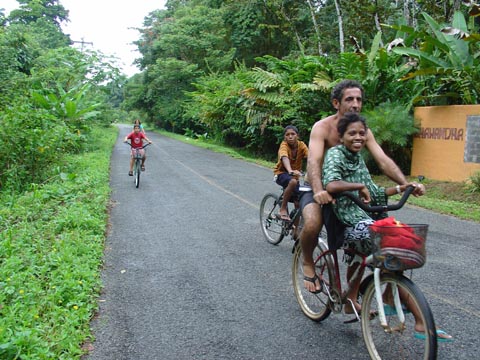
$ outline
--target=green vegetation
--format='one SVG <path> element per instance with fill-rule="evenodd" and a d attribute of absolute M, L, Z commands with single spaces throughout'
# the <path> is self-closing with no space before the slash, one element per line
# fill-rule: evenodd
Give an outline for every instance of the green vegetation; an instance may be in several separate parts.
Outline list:
<path fill-rule="evenodd" d="M 167 1 L 166 9 L 153 12 L 146 18 L 137 44 L 141 55 L 142 74 L 130 79 L 126 86 L 126 108 L 143 113 L 142 118 L 159 128 L 181 134 L 193 132 L 231 146 L 248 148 L 253 154 L 274 158 L 277 141 L 285 125 L 292 123 L 300 129 L 300 134 L 304 139 L 316 121 L 333 110 L 329 100 L 331 88 L 341 79 L 348 78 L 360 81 L 365 89 L 364 111 L 370 123 L 375 122 L 375 135 L 382 147 L 406 171 L 410 168 L 412 136 L 416 131 L 412 107 L 422 105 L 474 104 L 479 101 L 480 47 L 479 22 L 480 6 L 474 2 L 446 1 L 383 0 L 329 1 L 238 0 L 234 1 L 199 0 L 183 1 Z"/>
<path fill-rule="evenodd" d="M 0 8 L 0 141 L 3 145 L 0 149 L 0 191 L 25 191 L 30 185 L 42 183 L 48 179 L 53 169 L 61 164 L 64 155 L 77 153 L 82 151 L 91 127 L 100 124 L 107 125 L 126 116 L 119 108 L 118 97 L 122 82 L 126 79 L 120 75 L 118 70 L 103 54 L 96 52 L 82 52 L 70 46 L 71 41 L 67 35 L 63 34 L 60 24 L 67 20 L 67 10 L 55 0 L 21 0 L 19 9 L 13 10 L 6 18 Z"/>
<path fill-rule="evenodd" d="M 3 192 L 1 197 L 0 222 L 0 359 L 67 359 L 78 358 L 82 352 L 81 346 L 90 336 L 89 322 L 97 307 L 97 298 L 101 287 L 99 272 L 102 263 L 110 193 L 109 182 L 110 154 L 118 133 L 116 128 L 95 128 L 88 143 L 88 150 L 82 154 L 66 156 L 61 167 L 52 173 L 48 183 L 33 186 L 21 195 Z"/>

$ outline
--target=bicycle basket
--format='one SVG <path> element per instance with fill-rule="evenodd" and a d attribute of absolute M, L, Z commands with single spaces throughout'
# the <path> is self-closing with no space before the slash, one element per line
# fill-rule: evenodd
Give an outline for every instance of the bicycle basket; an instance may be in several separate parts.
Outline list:
<path fill-rule="evenodd" d="M 372 242 L 372 253 L 374 257 L 374 266 L 393 271 L 398 271 L 422 267 L 426 261 L 426 239 L 428 228 L 428 224 L 400 224 L 393 226 L 371 225 L 370 231 Z"/>

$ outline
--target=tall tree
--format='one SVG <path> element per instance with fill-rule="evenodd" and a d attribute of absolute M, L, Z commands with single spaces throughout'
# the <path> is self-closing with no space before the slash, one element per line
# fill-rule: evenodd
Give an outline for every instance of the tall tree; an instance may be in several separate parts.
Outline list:
<path fill-rule="evenodd" d="M 8 18 L 10 22 L 20 22 L 26 24 L 33 23 L 41 19 L 53 24 L 59 28 L 62 22 L 68 21 L 68 17 L 69 11 L 65 9 L 63 5 L 61 5 L 59 0 L 16 0 L 20 5 L 19 9 L 12 10 Z"/>
<path fill-rule="evenodd" d="M 70 44 L 70 38 L 64 34 L 61 28 L 61 23 L 68 21 L 68 11 L 60 4 L 58 0 L 17 0 L 20 4 L 20 8 L 11 11 L 7 19 L 11 26 L 26 26 L 23 28 L 27 30 L 39 41 L 42 48 L 54 48 L 62 46 L 66 46 Z"/>

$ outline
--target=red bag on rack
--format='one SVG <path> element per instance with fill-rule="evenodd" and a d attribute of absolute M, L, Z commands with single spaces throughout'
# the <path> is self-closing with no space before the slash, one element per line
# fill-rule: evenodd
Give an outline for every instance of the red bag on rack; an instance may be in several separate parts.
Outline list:
<path fill-rule="evenodd" d="M 395 220 L 392 216 L 384 219 L 376 221 L 369 228 L 375 233 L 380 234 L 381 238 L 379 245 L 380 254 L 393 256 L 397 258 L 402 264 L 401 268 L 404 269 L 420 267 L 425 263 L 425 239 L 417 235 L 412 227 Z"/>
<path fill-rule="evenodd" d="M 387 218 L 375 221 L 370 227 L 374 232 L 383 234 L 380 246 L 382 248 L 388 247 L 391 248 L 398 248 L 416 251 L 423 247 L 424 239 L 415 234 L 415 232 L 413 228 L 396 220 L 393 216 Z"/>

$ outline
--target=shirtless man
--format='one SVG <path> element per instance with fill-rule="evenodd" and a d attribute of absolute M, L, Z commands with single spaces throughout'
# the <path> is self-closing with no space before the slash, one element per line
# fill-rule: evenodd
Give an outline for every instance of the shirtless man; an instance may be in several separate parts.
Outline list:
<path fill-rule="evenodd" d="M 300 202 L 304 224 L 300 239 L 304 260 L 304 287 L 311 292 L 320 291 L 320 282 L 314 271 L 313 252 L 317 243 L 317 239 L 323 225 L 321 206 L 332 202 L 332 196 L 323 188 L 321 176 L 324 157 L 326 150 L 338 144 L 340 140 L 337 129 L 337 123 L 345 112 L 361 112 L 364 90 L 360 83 L 350 80 L 343 80 L 333 88 L 331 95 L 332 105 L 338 112 L 315 123 L 310 134 L 309 149 L 307 164 L 307 176 L 313 192 L 303 193 Z M 368 130 L 366 141 L 367 148 L 383 173 L 399 185 L 404 185 L 408 183 L 403 173 L 393 160 L 386 155 L 373 136 L 372 132 Z M 414 192 L 415 195 L 424 195 L 425 187 L 420 183 Z"/>

